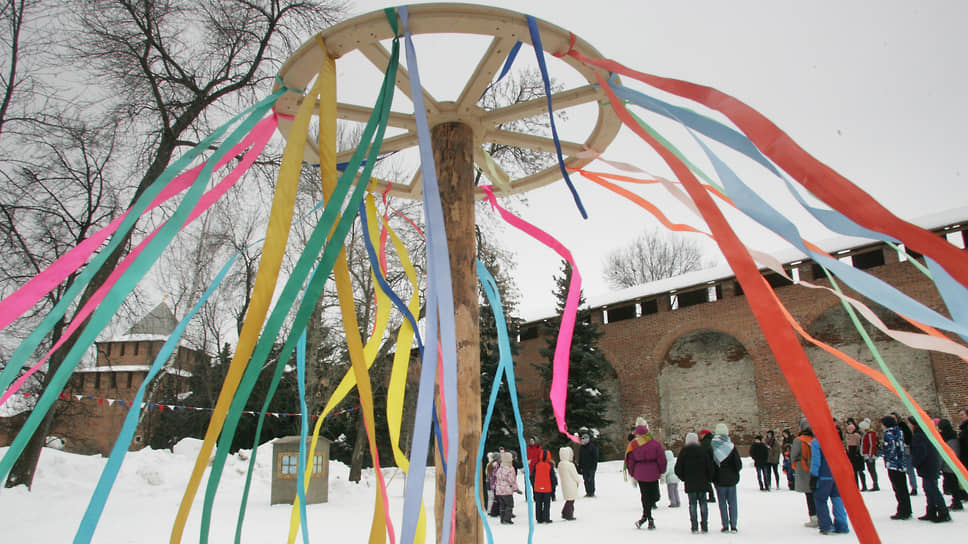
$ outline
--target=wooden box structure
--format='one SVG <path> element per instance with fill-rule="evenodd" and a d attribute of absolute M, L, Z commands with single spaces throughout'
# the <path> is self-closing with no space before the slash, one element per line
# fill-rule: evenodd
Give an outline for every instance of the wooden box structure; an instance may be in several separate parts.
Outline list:
<path fill-rule="evenodd" d="M 291 504 L 296 496 L 298 476 L 299 436 L 289 436 L 273 440 L 273 454 L 270 504 Z M 320 437 L 317 442 L 317 446 L 312 459 L 306 461 L 307 466 L 312 466 L 312 472 L 306 494 L 306 503 L 311 504 L 328 502 L 329 453 L 330 445 L 330 440 Z M 311 443 L 307 441 L 306 450 L 308 455 Z"/>

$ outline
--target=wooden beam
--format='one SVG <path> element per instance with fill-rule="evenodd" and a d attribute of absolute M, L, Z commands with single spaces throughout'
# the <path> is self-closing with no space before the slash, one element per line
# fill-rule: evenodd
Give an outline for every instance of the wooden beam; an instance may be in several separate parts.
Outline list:
<path fill-rule="evenodd" d="M 483 544 L 483 528 L 477 513 L 474 490 L 475 462 L 480 439 L 481 419 L 479 325 L 478 292 L 476 270 L 475 195 L 473 160 L 473 130 L 468 125 L 460 123 L 442 123 L 432 128 L 432 141 L 449 250 L 454 302 L 454 319 L 457 342 L 458 375 L 459 463 L 456 470 L 456 487 L 455 542 L 471 544 Z M 443 498 L 438 496 L 438 505 Z"/>

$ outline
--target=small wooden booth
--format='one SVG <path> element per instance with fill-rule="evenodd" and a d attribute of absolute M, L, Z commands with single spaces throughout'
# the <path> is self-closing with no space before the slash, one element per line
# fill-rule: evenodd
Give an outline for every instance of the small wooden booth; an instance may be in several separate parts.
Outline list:
<path fill-rule="evenodd" d="M 270 504 L 291 504 L 297 495 L 299 447 L 300 436 L 289 436 L 273 440 L 273 454 Z M 311 504 L 328 502 L 328 486 L 330 441 L 319 436 L 313 458 L 307 461 L 307 466 L 312 466 L 312 472 L 306 494 L 306 503 Z M 307 455 L 311 447 L 308 440 L 306 446 Z"/>

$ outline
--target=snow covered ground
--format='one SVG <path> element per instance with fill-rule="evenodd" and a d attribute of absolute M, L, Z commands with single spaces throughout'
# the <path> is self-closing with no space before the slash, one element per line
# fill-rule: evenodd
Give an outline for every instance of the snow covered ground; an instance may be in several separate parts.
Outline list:
<path fill-rule="evenodd" d="M 620 461 L 604 463 L 599 467 L 597 497 L 576 500 L 576 522 L 560 520 L 561 501 L 551 503 L 553 523 L 536 526 L 534 543 L 678 542 L 684 539 L 711 539 L 721 542 L 785 543 L 814 542 L 820 537 L 815 529 L 805 528 L 806 510 L 803 495 L 785 489 L 760 493 L 750 461 L 746 457 L 739 489 L 739 533 L 721 535 L 717 505 L 710 505 L 710 534 L 690 535 L 685 495 L 680 509 L 669 508 L 664 486 L 661 506 L 655 514 L 656 531 L 637 530 L 631 525 L 641 515 L 637 488 L 623 480 Z M 102 543 L 161 543 L 169 540 L 171 526 L 193 464 L 199 443 L 187 440 L 176 447 L 176 452 L 146 450 L 128 455 L 93 540 Z M 71 542 L 103 465 L 105 458 L 73 455 L 47 448 L 42 455 L 32 493 L 22 488 L 0 490 L 0 541 L 10 544 Z M 329 503 L 308 506 L 311 542 L 367 542 L 376 484 L 370 471 L 359 485 L 347 482 L 348 468 L 336 462 L 331 467 Z M 962 542 L 968 525 L 968 512 L 952 512 L 952 523 L 936 524 L 915 520 L 891 521 L 896 505 L 882 466 L 881 492 L 863 494 L 883 543 L 910 543 L 925 539 L 941 542 Z M 289 521 L 288 505 L 269 506 L 270 447 L 259 449 L 258 466 L 249 503 L 243 541 L 250 544 L 286 542 Z M 247 460 L 247 452 L 230 458 L 215 504 L 210 543 L 232 542 Z M 491 524 L 495 543 L 527 542 L 527 506 L 520 496 L 516 496 L 515 525 Z M 394 468 L 386 471 L 394 523 L 399 530 L 404 480 Z M 182 542 L 197 542 L 201 500 L 197 500 Z M 924 496 L 912 497 L 916 517 L 924 512 Z M 428 473 L 425 495 L 432 505 L 432 473 Z M 832 537 L 845 542 L 857 540 L 853 534 Z"/>

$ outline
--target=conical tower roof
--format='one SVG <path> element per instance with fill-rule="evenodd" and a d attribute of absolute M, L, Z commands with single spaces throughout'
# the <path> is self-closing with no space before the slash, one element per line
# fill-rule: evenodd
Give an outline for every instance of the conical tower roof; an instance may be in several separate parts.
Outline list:
<path fill-rule="evenodd" d="M 147 335 L 168 336 L 173 332 L 177 325 L 178 321 L 171 310 L 164 301 L 158 305 L 142 319 L 134 324 L 126 333 L 128 335 Z"/>

